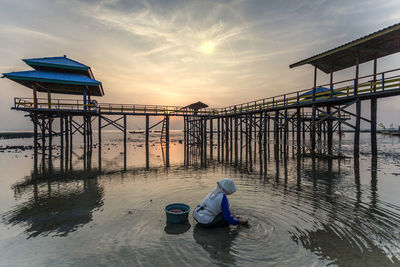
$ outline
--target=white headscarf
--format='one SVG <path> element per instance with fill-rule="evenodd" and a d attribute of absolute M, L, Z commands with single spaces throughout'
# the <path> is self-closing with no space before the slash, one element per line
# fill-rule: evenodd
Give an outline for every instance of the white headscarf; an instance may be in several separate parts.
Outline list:
<path fill-rule="evenodd" d="M 233 193 L 237 190 L 237 188 L 234 182 L 229 178 L 224 178 L 217 182 L 217 186 L 216 187 L 210 194 L 210 199 L 214 199 L 219 193 L 226 193 L 224 194 L 229 195 Z"/>
<path fill-rule="evenodd" d="M 217 182 L 218 187 L 222 189 L 223 192 L 227 195 L 229 195 L 233 193 L 237 190 L 237 188 L 235 184 L 232 179 L 228 178 L 224 178 Z"/>

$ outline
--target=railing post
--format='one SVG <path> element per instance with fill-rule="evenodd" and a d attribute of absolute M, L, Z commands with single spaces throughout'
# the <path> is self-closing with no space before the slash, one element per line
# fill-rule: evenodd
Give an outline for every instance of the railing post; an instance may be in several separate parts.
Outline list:
<path fill-rule="evenodd" d="M 333 90 L 333 84 L 331 84 L 330 87 L 330 98 L 333 98 L 334 93 Z"/>
<path fill-rule="evenodd" d="M 284 105 L 282 106 L 286 107 L 286 93 L 284 96 L 284 104 L 283 102 Z"/>
<path fill-rule="evenodd" d="M 299 92 L 297 92 L 297 104 L 299 104 Z"/>
<path fill-rule="evenodd" d="M 273 97 L 272 100 L 272 107 L 276 106 L 275 105 L 275 97 Z"/>
<path fill-rule="evenodd" d="M 385 82 L 384 81 L 384 73 L 382 73 L 382 91 L 384 91 Z"/>
<path fill-rule="evenodd" d="M 355 79 L 354 82 L 354 86 L 353 91 L 354 95 L 357 95 L 357 90 L 358 92 L 357 87 L 357 79 Z"/>

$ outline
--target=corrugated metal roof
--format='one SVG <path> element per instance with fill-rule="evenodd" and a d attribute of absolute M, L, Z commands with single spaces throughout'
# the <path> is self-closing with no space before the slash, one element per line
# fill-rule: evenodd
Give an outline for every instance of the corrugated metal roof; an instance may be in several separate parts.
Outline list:
<path fill-rule="evenodd" d="M 84 75 L 71 73 L 57 72 L 46 71 L 38 70 L 34 70 L 32 71 L 26 71 L 6 73 L 3 74 L 5 77 L 13 80 L 17 80 L 19 79 L 23 80 L 38 81 L 60 83 L 67 83 L 85 85 L 97 85 L 101 83 Z"/>
<path fill-rule="evenodd" d="M 45 92 L 49 91 L 55 93 L 65 94 L 82 95 L 85 90 L 87 91 L 89 95 L 96 96 L 103 96 L 104 94 L 103 88 L 101 82 L 97 81 L 86 76 L 87 75 L 72 73 L 37 70 L 27 71 L 18 72 L 4 73 L 3 76 L 18 83 L 30 88 L 35 89 L 40 92 Z"/>
<path fill-rule="evenodd" d="M 65 56 L 61 56 L 63 57 L 47 57 L 41 58 L 27 59 L 23 59 L 24 62 L 34 68 L 37 66 L 53 66 L 58 68 L 77 69 L 82 70 L 86 70 L 90 67 L 74 60 L 70 59 Z"/>
<path fill-rule="evenodd" d="M 360 64 L 368 61 L 395 53 L 400 52 L 400 23 L 398 23 L 360 38 L 324 52 L 290 65 L 290 68 L 301 66 L 307 64 L 311 64 L 326 73 L 330 73 L 356 65 L 355 56 L 357 52 L 359 55 L 359 62 Z"/>

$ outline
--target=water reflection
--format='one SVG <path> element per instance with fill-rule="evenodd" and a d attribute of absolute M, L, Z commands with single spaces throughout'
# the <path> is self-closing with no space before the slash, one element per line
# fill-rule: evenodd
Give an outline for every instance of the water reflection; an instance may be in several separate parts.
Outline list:
<path fill-rule="evenodd" d="M 170 223 L 166 223 L 164 230 L 167 234 L 175 235 L 182 234 L 186 232 L 190 229 L 191 226 L 189 222 L 187 220 L 186 222 L 178 224 Z"/>
<path fill-rule="evenodd" d="M 228 227 L 215 228 L 211 229 L 206 229 L 196 224 L 193 231 L 193 237 L 197 244 L 201 245 L 204 251 L 206 251 L 209 255 L 216 263 L 228 264 L 235 264 L 235 254 L 233 247 L 234 241 L 238 234 L 239 233 L 237 229 L 232 229 Z"/>
<path fill-rule="evenodd" d="M 21 224 L 26 226 L 26 232 L 29 238 L 44 235 L 52 234 L 56 236 L 65 236 L 91 221 L 93 212 L 103 205 L 103 189 L 99 185 L 97 179 L 98 172 L 94 171 L 90 172 L 86 171 L 71 171 L 69 172 L 55 172 L 39 174 L 35 174 L 28 178 L 23 182 L 15 184 L 13 188 L 16 198 L 27 198 L 27 200 L 17 205 L 4 216 L 7 223 L 12 225 Z"/>

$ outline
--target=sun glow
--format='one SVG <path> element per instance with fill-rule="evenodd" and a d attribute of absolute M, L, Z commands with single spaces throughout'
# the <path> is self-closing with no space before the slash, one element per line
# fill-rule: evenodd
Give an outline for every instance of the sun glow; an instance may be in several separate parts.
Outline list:
<path fill-rule="evenodd" d="M 211 54 L 215 51 L 215 47 L 216 47 L 215 43 L 211 41 L 205 41 L 201 44 L 200 49 L 204 54 Z"/>

